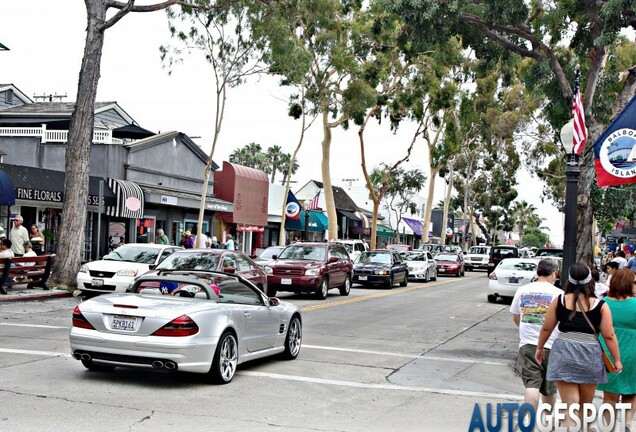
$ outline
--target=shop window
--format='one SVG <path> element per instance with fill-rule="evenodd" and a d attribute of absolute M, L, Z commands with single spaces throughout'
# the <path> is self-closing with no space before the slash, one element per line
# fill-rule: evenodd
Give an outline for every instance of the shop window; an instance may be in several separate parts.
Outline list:
<path fill-rule="evenodd" d="M 156 223 L 155 218 L 145 218 L 141 219 L 136 219 L 136 243 L 155 243 L 155 232 Z"/>

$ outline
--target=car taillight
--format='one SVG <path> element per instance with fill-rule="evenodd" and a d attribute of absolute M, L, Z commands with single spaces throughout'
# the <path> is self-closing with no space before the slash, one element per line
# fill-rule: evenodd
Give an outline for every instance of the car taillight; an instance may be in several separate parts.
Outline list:
<path fill-rule="evenodd" d="M 152 335 L 157 336 L 189 336 L 198 333 L 199 329 L 197 325 L 190 317 L 186 315 L 182 315 L 164 326 L 153 333 Z"/>
<path fill-rule="evenodd" d="M 94 328 L 83 315 L 80 311 L 78 306 L 76 306 L 73 311 L 72 322 L 72 326 L 75 327 L 87 329 L 94 329 Z"/>
<path fill-rule="evenodd" d="M 497 277 L 495 273 L 493 272 L 487 277 L 491 280 L 497 280 Z"/>

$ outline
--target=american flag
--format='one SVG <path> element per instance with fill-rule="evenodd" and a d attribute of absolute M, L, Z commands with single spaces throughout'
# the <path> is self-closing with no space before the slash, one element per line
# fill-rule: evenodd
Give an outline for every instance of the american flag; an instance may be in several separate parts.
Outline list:
<path fill-rule="evenodd" d="M 315 210 L 319 208 L 318 204 L 319 200 L 320 193 L 320 189 L 319 189 L 316 194 L 308 204 L 306 208 L 308 210 Z"/>
<path fill-rule="evenodd" d="M 573 124 L 573 153 L 580 155 L 583 151 L 588 137 L 585 122 L 585 116 L 583 103 L 581 98 L 581 94 L 579 86 L 580 73 L 578 67 L 575 74 L 574 94 L 572 110 Z"/>

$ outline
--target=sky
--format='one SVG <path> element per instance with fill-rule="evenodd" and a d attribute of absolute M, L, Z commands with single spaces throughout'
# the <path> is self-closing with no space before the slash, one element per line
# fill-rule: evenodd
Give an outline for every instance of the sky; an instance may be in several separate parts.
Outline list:
<path fill-rule="evenodd" d="M 140 126 L 155 132 L 178 131 L 186 133 L 208 153 L 211 146 L 214 120 L 214 82 L 211 68 L 198 53 L 191 54 L 169 74 L 160 59 L 159 46 L 170 44 L 167 19 L 164 11 L 149 13 L 130 13 L 106 32 L 97 97 L 99 102 L 116 101 Z M 17 2 L 4 2 L 0 16 L 0 42 L 11 49 L 0 53 L 0 84 L 12 83 L 30 97 L 45 95 L 68 95 L 62 101 L 71 102 L 76 99 L 77 83 L 85 41 L 86 15 L 85 4 L 80 1 L 29 0 Z M 261 77 L 229 91 L 222 130 L 213 159 L 219 166 L 236 149 L 255 141 L 264 148 L 277 145 L 291 155 L 298 141 L 301 124 L 287 116 L 287 93 L 274 77 Z M 405 155 L 416 125 L 403 124 L 396 134 L 391 133 L 386 122 L 381 126 L 374 124 L 368 126 L 365 136 L 367 166 L 371 169 L 383 162 L 395 162 Z M 344 179 L 354 179 L 353 184 L 364 185 L 364 178 L 359 164 L 360 154 L 357 130 L 344 131 L 340 128 L 333 132 L 330 167 L 333 185 L 344 185 Z M 536 206 L 539 216 L 545 218 L 553 244 L 561 244 L 563 237 L 563 216 L 551 205 L 540 201 L 542 182 L 522 171 L 518 175 L 520 198 Z M 321 127 L 315 122 L 307 133 L 298 156 L 300 168 L 291 189 L 297 189 L 312 179 L 321 181 Z M 428 175 L 428 163 L 424 144 L 421 140 L 414 148 L 406 169 L 420 168 Z M 436 180 L 435 204 L 444 197 L 444 180 Z"/>

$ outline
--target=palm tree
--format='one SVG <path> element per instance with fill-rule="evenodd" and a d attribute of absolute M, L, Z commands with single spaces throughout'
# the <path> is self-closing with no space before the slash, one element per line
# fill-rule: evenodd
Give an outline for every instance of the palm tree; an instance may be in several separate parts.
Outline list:
<path fill-rule="evenodd" d="M 541 223 L 541 219 L 536 212 L 537 210 L 535 206 L 523 200 L 515 202 L 512 211 L 512 218 L 518 229 L 520 242 L 523 243 L 523 234 L 526 226 L 534 226 L 537 222 Z"/>
<path fill-rule="evenodd" d="M 281 171 L 281 157 L 283 154 L 281 147 L 277 145 L 268 148 L 266 152 L 267 158 L 268 158 L 268 162 L 271 168 L 271 178 L 270 183 L 274 183 L 277 171 Z"/>
<path fill-rule="evenodd" d="M 287 170 L 288 165 L 291 159 L 291 155 L 287 153 L 283 153 L 281 156 L 281 167 L 285 167 L 281 169 L 281 171 L 283 175 L 282 184 L 284 184 L 289 174 Z M 296 173 L 299 167 L 299 165 L 296 160 L 295 160 L 292 167 L 291 175 L 292 175 Z"/>

